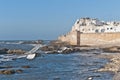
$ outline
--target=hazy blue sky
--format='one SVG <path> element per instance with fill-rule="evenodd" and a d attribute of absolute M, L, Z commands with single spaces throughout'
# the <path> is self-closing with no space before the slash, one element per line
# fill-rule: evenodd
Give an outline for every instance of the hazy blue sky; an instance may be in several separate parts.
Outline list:
<path fill-rule="evenodd" d="M 57 39 L 58 36 L 62 34 L 64 34 L 71 30 L 72 25 L 73 25 L 77 18 L 86 17 L 98 18 L 101 20 L 120 20 L 120 0 L 0 0 L 0 40 L 11 40 L 18 39 L 22 40 L 37 39 Z"/>

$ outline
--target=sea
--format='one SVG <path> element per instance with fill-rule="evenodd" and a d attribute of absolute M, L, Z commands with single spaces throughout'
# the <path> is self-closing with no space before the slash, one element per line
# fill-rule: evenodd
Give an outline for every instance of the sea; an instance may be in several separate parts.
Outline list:
<path fill-rule="evenodd" d="M 85 53 L 81 52 L 76 52 L 78 53 L 62 54 L 52 54 L 38 53 L 36 54 L 41 54 L 37 56 L 32 60 L 28 60 L 25 55 L 7 54 L 0 54 L 0 66 L 12 66 L 12 68 L 6 68 L 9 69 L 20 69 L 24 71 L 21 73 L 17 73 L 9 75 L 6 75 L 0 74 L 0 80 L 89 80 L 88 78 L 92 77 L 92 80 L 112 80 L 112 78 L 114 74 L 110 72 L 97 72 L 96 70 L 102 67 L 109 61 L 107 59 L 103 59 L 93 56 L 96 54 L 92 54 L 88 52 Z M 15 49 L 20 49 L 28 51 L 32 49 L 35 46 L 32 44 L 20 44 L 24 41 L 23 40 L 19 40 L 15 41 L 16 40 L 11 41 L 7 40 L 8 41 L 2 40 L 4 41 L 0 41 L 0 48 Z M 23 68 L 20 66 L 25 66 L 27 65 L 31 67 L 29 68 Z M 0 68 L 0 70 L 3 70 L 5 68 Z"/>

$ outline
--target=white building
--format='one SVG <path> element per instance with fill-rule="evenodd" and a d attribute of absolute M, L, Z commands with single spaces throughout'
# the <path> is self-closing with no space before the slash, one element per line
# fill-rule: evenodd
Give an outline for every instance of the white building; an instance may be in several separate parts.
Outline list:
<path fill-rule="evenodd" d="M 120 32 L 120 22 L 107 22 L 101 21 L 97 19 L 86 18 L 82 18 L 77 20 L 72 28 L 72 31 L 76 31 L 76 30 L 81 32 L 84 33 L 105 33 L 116 32 Z"/>

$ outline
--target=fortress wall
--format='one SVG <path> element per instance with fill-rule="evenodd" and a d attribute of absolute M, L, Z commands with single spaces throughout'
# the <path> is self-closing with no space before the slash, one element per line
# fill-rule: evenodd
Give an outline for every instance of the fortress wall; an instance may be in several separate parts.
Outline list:
<path fill-rule="evenodd" d="M 61 41 L 70 43 L 72 45 L 76 45 L 77 43 L 77 35 L 76 34 L 78 33 L 74 32 L 71 32 L 66 35 L 63 35 L 59 37 L 58 36 L 58 40 L 62 40 Z"/>
<path fill-rule="evenodd" d="M 120 42 L 120 33 L 83 33 L 85 34 L 80 34 L 80 44 L 83 45 L 97 45 L 95 46 L 99 45 L 114 44 L 118 44 L 119 46 Z M 58 38 L 59 40 L 68 42 L 72 45 L 76 45 L 77 43 L 77 32 L 71 32 L 65 36 L 62 36 Z"/>

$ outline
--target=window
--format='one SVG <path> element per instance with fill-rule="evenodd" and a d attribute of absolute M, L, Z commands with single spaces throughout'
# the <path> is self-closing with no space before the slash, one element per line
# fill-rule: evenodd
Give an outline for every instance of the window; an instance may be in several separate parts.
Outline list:
<path fill-rule="evenodd" d="M 106 29 L 109 30 L 109 28 Z"/>
<path fill-rule="evenodd" d="M 95 32 L 98 33 L 99 31 L 100 30 L 96 29 Z"/>
<path fill-rule="evenodd" d="M 105 29 L 101 29 L 101 32 L 105 32 Z"/>
<path fill-rule="evenodd" d="M 84 29 L 81 30 L 84 31 Z"/>
<path fill-rule="evenodd" d="M 79 24 L 79 21 L 77 21 L 77 24 Z"/>
<path fill-rule="evenodd" d="M 109 28 L 112 30 L 114 28 Z"/>

